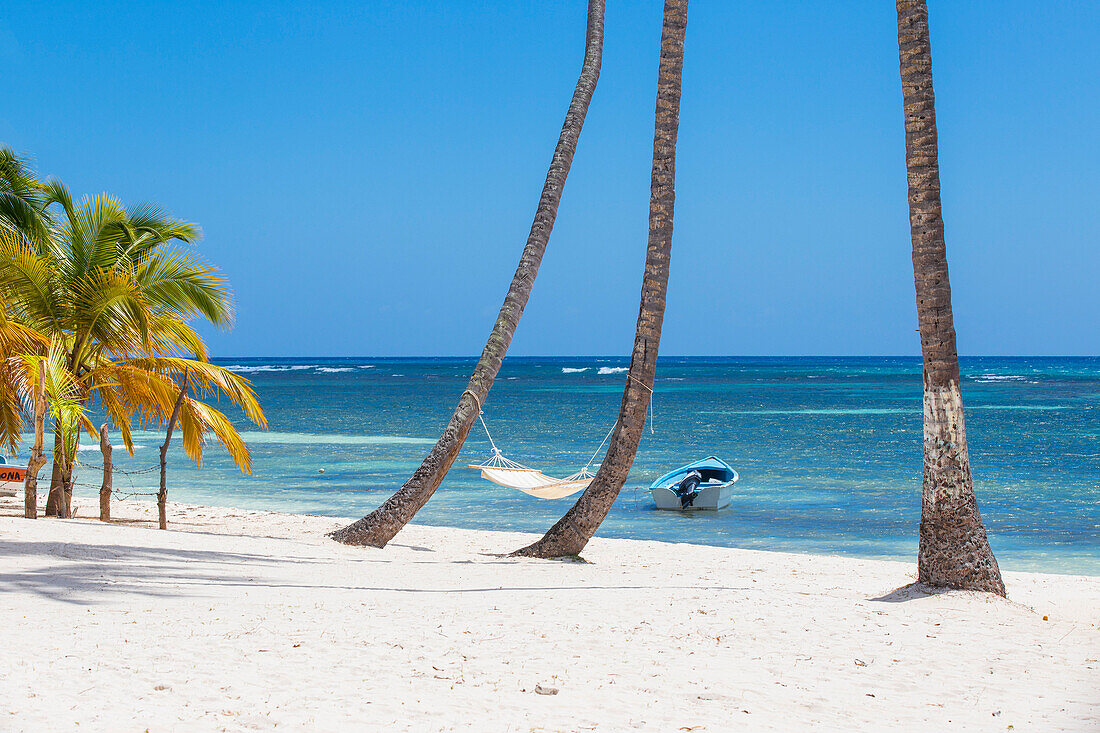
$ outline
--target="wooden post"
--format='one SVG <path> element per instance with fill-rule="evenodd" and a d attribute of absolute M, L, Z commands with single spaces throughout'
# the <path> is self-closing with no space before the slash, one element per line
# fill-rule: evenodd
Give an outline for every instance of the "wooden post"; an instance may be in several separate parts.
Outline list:
<path fill-rule="evenodd" d="M 113 472 L 112 459 L 113 449 L 109 441 L 108 428 L 108 421 L 100 427 L 100 445 L 103 462 L 103 476 L 100 494 L 100 521 L 110 522 L 110 501 L 113 485 Z"/>
<path fill-rule="evenodd" d="M 45 395 L 45 360 L 40 360 L 38 366 L 38 378 L 34 395 L 34 441 L 25 479 L 25 518 L 36 519 L 37 515 L 37 474 L 45 463 L 43 452 L 44 444 L 44 427 L 46 402 Z"/>
<path fill-rule="evenodd" d="M 166 477 L 167 473 L 166 458 L 175 424 L 184 398 L 188 388 L 188 375 L 186 370 L 183 375 L 183 382 L 167 427 L 165 443 L 160 447 L 160 486 L 158 498 L 159 529 L 167 530 L 167 518 L 166 513 L 167 491 Z"/>

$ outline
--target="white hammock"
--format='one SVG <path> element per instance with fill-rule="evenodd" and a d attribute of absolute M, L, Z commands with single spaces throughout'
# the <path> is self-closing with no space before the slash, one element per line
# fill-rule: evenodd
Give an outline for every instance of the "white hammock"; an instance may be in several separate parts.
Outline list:
<path fill-rule="evenodd" d="M 482 416 L 480 401 L 471 390 L 466 390 L 474 399 L 478 407 L 480 420 L 492 447 L 492 456 L 480 464 L 469 464 L 468 468 L 479 469 L 483 478 L 499 485 L 518 490 L 539 499 L 556 499 L 572 495 L 587 488 L 595 476 L 588 469 L 610 437 L 614 429 L 614 424 L 585 467 L 576 473 L 561 479 L 554 478 L 545 474 L 540 470 L 531 468 L 506 458 L 495 444 Z"/>
<path fill-rule="evenodd" d="M 582 470 L 563 479 L 558 479 L 547 475 L 536 469 L 530 468 L 504 457 L 494 445 L 492 456 L 481 464 L 472 464 L 467 467 L 481 470 L 481 477 L 502 486 L 518 490 L 537 498 L 546 499 L 554 499 L 566 497 L 584 489 L 589 485 L 594 477 L 588 470 L 587 466 Z"/>

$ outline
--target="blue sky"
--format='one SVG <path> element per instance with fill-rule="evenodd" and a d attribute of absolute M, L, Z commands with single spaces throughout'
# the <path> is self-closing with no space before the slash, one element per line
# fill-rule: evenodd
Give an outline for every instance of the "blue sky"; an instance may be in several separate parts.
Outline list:
<path fill-rule="evenodd" d="M 237 328 L 209 336 L 215 355 L 468 355 L 480 352 L 522 248 L 583 53 L 585 1 L 375 2 L 364 3 L 18 3 L 0 15 L 0 54 L 7 90 L 0 105 L 0 140 L 31 156 L 42 173 L 60 176 L 78 194 L 108 191 L 131 203 L 151 199 L 206 230 L 199 250 L 229 275 L 237 302 Z M 662 352 L 668 354 L 919 354 L 908 234 L 902 119 L 893 2 L 693 2 L 689 14 L 680 132 L 674 253 Z M 965 354 L 1100 354 L 1100 102 L 1100 2 L 930 2 L 945 219 L 960 351 Z M 536 288 L 513 345 L 512 354 L 628 354 L 632 340 L 644 252 L 661 3 L 656 0 L 608 2 L 603 69 Z"/>

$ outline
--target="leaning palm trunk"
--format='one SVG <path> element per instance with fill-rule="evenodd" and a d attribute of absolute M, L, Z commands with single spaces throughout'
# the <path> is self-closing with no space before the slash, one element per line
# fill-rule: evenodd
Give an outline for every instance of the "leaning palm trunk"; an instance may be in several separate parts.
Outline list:
<path fill-rule="evenodd" d="M 514 277 L 485 348 L 444 432 L 422 464 L 399 490 L 374 511 L 356 522 L 333 533 L 333 538 L 346 544 L 384 547 L 413 517 L 432 496 L 451 467 L 488 396 L 528 300 L 555 221 L 558 206 L 590 102 L 600 73 L 604 22 L 604 0 L 589 0 L 584 61 L 551 163 L 529 235 Z"/>
<path fill-rule="evenodd" d="M 37 380 L 34 393 L 34 441 L 28 464 L 25 480 L 25 518 L 37 519 L 37 475 L 46 461 L 44 455 L 44 430 L 46 403 L 45 386 L 45 361 L 39 361 L 38 366 Z"/>
<path fill-rule="evenodd" d="M 925 0 L 897 0 L 899 51 L 904 104 L 910 217 L 916 296 L 923 359 L 924 437 L 922 512 L 919 532 L 918 581 L 930 585 L 991 592 L 1004 596 L 1005 589 L 978 510 L 968 455 L 941 209 L 937 142 L 927 9 Z"/>
<path fill-rule="evenodd" d="M 625 482 L 638 448 L 652 391 L 665 306 L 671 252 L 675 191 L 675 161 L 682 69 L 688 0 L 665 0 L 655 121 L 648 246 L 634 346 L 618 419 L 605 457 L 594 479 L 575 504 L 539 541 L 514 553 L 518 555 L 549 558 L 580 554 L 606 516 Z"/>

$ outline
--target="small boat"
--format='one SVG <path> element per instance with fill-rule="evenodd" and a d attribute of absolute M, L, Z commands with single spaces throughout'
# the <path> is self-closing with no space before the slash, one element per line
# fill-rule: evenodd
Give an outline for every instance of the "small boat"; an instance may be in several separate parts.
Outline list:
<path fill-rule="evenodd" d="M 738 472 L 717 457 L 711 456 L 679 468 L 659 478 L 651 484 L 650 490 L 658 509 L 683 511 L 698 510 L 717 510 L 728 506 L 732 500 L 733 486 L 739 478 Z"/>
<path fill-rule="evenodd" d="M 0 496 L 14 496 L 23 491 L 27 468 L 8 464 L 2 455 L 0 455 Z"/>

